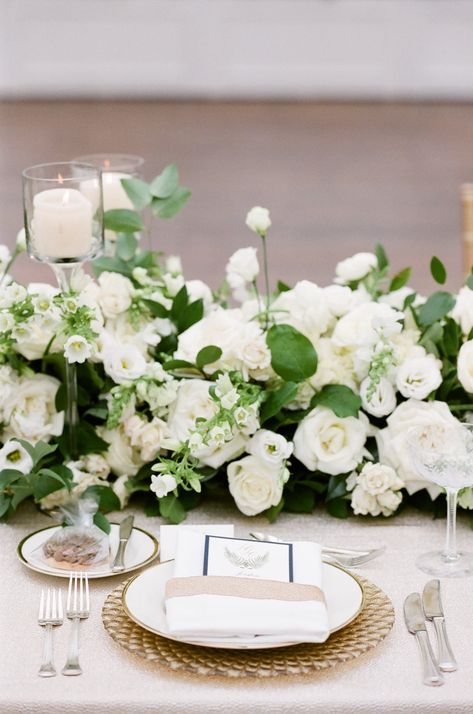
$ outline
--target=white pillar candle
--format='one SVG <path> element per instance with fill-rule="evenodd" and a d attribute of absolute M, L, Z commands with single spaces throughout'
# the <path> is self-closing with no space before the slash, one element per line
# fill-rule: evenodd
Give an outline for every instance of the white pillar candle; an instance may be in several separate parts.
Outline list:
<path fill-rule="evenodd" d="M 86 256 L 90 251 L 93 239 L 92 230 L 92 202 L 78 190 L 66 188 L 56 188 L 43 191 L 35 195 L 33 202 L 34 206 L 33 221 L 33 237 L 36 254 L 41 257 L 50 258 L 70 258 Z"/>
<path fill-rule="evenodd" d="M 115 209 L 135 209 L 122 185 L 121 180 L 127 178 L 131 178 L 130 174 L 118 172 L 108 172 L 102 172 L 102 179 L 103 201 L 104 211 Z M 81 182 L 80 187 L 81 192 L 90 199 L 95 209 L 98 207 L 98 198 L 97 196 L 98 182 L 97 178 Z"/>

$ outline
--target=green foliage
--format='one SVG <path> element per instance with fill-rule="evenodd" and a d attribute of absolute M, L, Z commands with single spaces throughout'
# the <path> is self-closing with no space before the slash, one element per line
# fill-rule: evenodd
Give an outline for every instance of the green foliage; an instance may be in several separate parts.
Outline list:
<path fill-rule="evenodd" d="M 286 381 L 295 382 L 305 381 L 315 373 L 317 368 L 317 354 L 312 344 L 308 338 L 293 327 L 285 324 L 274 325 L 268 330 L 266 338 L 268 346 L 271 352 L 271 363 L 275 372 Z"/>
<path fill-rule="evenodd" d="M 378 265 L 378 271 L 382 271 L 386 270 L 389 266 L 389 262 L 385 251 L 382 245 L 378 243 L 375 247 L 375 254 L 377 259 Z"/>
<path fill-rule="evenodd" d="M 443 263 L 435 256 L 433 256 L 430 263 L 430 269 L 432 276 L 437 283 L 442 284 L 446 282 L 447 275 L 445 267 Z"/>
<path fill-rule="evenodd" d="M 263 425 L 266 422 L 271 418 L 280 412 L 281 409 L 289 402 L 294 399 L 297 393 L 297 384 L 294 382 L 286 382 L 278 389 L 271 392 L 266 392 L 266 398 L 262 406 L 260 413 L 260 420 Z"/>
<path fill-rule="evenodd" d="M 419 322 L 421 326 L 425 327 L 429 326 L 445 317 L 453 308 L 456 302 L 454 296 L 447 292 L 439 291 L 432 294 L 420 308 L 418 314 Z"/>
<path fill-rule="evenodd" d="M 104 213 L 104 225 L 105 229 L 118 233 L 135 233 L 144 230 L 144 225 L 142 219 L 136 212 L 129 209 L 112 209 Z"/>
<path fill-rule="evenodd" d="M 411 272 L 412 272 L 411 268 L 405 268 L 394 276 L 391 281 L 389 287 L 389 292 L 395 291 L 400 289 L 405 286 L 408 282 L 411 276 Z"/>
<path fill-rule="evenodd" d="M 311 401 L 311 407 L 322 406 L 329 408 L 340 418 L 353 417 L 357 417 L 361 404 L 361 400 L 359 396 L 352 391 L 349 387 L 342 385 L 325 385 L 321 391 L 314 395 Z"/>
<path fill-rule="evenodd" d="M 201 371 L 204 366 L 211 364 L 219 360 L 222 355 L 222 351 L 220 347 L 214 345 L 210 345 L 201 349 L 198 353 L 196 357 L 196 365 Z"/>
<path fill-rule="evenodd" d="M 140 211 L 150 204 L 152 196 L 148 183 L 138 178 L 127 178 L 121 179 L 121 183 L 124 189 L 137 211 Z"/>

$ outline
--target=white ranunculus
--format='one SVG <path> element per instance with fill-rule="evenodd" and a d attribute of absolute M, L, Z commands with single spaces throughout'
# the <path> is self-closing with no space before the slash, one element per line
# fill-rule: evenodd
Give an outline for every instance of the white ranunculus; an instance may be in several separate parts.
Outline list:
<path fill-rule="evenodd" d="M 246 217 L 246 224 L 252 231 L 264 236 L 271 225 L 269 210 L 263 207 L 255 206 L 248 213 Z"/>
<path fill-rule="evenodd" d="M 337 278 L 336 278 L 335 282 L 345 284 L 359 280 L 365 277 L 373 268 L 377 267 L 378 262 L 376 256 L 372 253 L 364 252 L 360 252 L 338 263 L 335 270 Z"/>
<path fill-rule="evenodd" d="M 12 469 L 20 471 L 25 475 L 29 474 L 33 466 L 33 462 L 31 457 L 21 444 L 15 440 L 8 440 L 0 450 L 0 471 L 4 469 Z"/>
<path fill-rule="evenodd" d="M 473 327 L 473 290 L 466 285 L 459 290 L 454 308 L 449 315 L 459 324 L 464 335 L 468 335 Z"/>
<path fill-rule="evenodd" d="M 83 363 L 88 359 L 89 359 L 92 353 L 92 346 L 85 338 L 79 335 L 73 335 L 67 339 L 64 345 L 64 354 L 69 363 Z"/>
<path fill-rule="evenodd" d="M 6 423 L 3 436 L 20 438 L 35 443 L 41 440 L 48 441 L 53 436 L 61 436 L 64 424 L 64 412 L 57 412 L 55 406 L 55 399 L 60 383 L 57 379 L 43 374 L 36 374 L 31 377 L 23 379 L 11 394 L 4 405 L 4 412 Z"/>
<path fill-rule="evenodd" d="M 252 247 L 248 247 L 237 250 L 230 258 L 226 266 L 226 271 L 227 281 L 231 289 L 237 289 L 248 283 L 252 283 L 259 274 L 259 266 L 256 249 Z"/>
<path fill-rule="evenodd" d="M 356 467 L 363 457 L 365 443 L 368 431 L 368 420 L 364 414 L 360 414 L 358 419 L 353 417 L 341 418 L 336 416 L 330 409 L 323 407 L 316 407 L 300 422 L 294 435 L 294 455 L 311 471 L 319 470 L 330 475 L 336 475 L 349 472 Z"/>
<path fill-rule="evenodd" d="M 154 492 L 159 499 L 165 496 L 176 488 L 177 488 L 177 483 L 175 477 L 170 474 L 151 474 L 151 481 L 150 490 Z"/>
<path fill-rule="evenodd" d="M 187 440 L 196 427 L 196 419 L 201 418 L 207 420 L 214 416 L 218 409 L 217 405 L 212 399 L 209 394 L 209 388 L 213 383 L 202 380 L 195 379 L 191 380 L 184 380 L 179 383 L 177 397 L 176 401 L 171 405 L 167 424 L 173 436 L 180 441 Z"/>
<path fill-rule="evenodd" d="M 463 388 L 469 393 L 473 393 L 473 340 L 469 340 L 462 345 L 459 351 L 457 361 L 457 368 L 458 378 Z"/>
<path fill-rule="evenodd" d="M 116 384 L 128 384 L 144 375 L 146 371 L 146 361 L 139 349 L 135 346 L 131 344 L 121 344 L 115 342 L 105 346 L 103 353 L 103 363 L 105 372 L 111 377 Z"/>
<path fill-rule="evenodd" d="M 213 296 L 210 287 L 203 281 L 196 279 L 192 280 L 186 281 L 186 286 L 190 303 L 194 302 L 199 299 L 202 299 L 204 308 L 204 315 L 209 311 L 213 304 Z"/>
<path fill-rule="evenodd" d="M 131 476 L 136 474 L 144 462 L 140 457 L 138 451 L 132 447 L 130 440 L 125 433 L 123 423 L 120 426 L 114 429 L 110 430 L 103 428 L 99 429 L 99 435 L 110 445 L 105 455 L 105 457 L 111 470 L 115 475 L 120 476 L 124 475 Z"/>
<path fill-rule="evenodd" d="M 375 417 L 381 417 L 386 416 L 392 413 L 396 406 L 396 395 L 393 387 L 389 380 L 382 376 L 369 400 L 367 394 L 371 381 L 368 377 L 363 381 L 360 387 L 360 395 L 362 402 L 363 409 L 371 415 Z"/>
<path fill-rule="evenodd" d="M 358 385 L 357 379 L 354 370 L 353 357 L 352 353 L 349 349 L 339 347 L 329 338 L 323 337 L 317 343 L 318 366 L 315 374 L 309 378 L 309 382 L 314 390 L 318 391 L 328 384 L 341 384 L 356 390 Z"/>
<path fill-rule="evenodd" d="M 304 280 L 299 282 L 291 289 L 280 294 L 273 303 L 272 309 L 275 320 L 279 323 L 289 324 L 298 330 L 315 344 L 321 335 L 326 332 L 333 319 L 325 294 L 323 289 L 309 281 Z"/>
<path fill-rule="evenodd" d="M 100 290 L 98 301 L 103 313 L 106 318 L 114 318 L 118 315 L 126 311 L 130 307 L 133 290 L 133 285 L 129 279 L 119 274 L 105 271 L 101 273 L 98 279 Z"/>
<path fill-rule="evenodd" d="M 381 336 L 387 338 L 400 332 L 402 328 L 400 323 L 403 318 L 403 314 L 384 304 L 373 302 L 359 305 L 340 319 L 336 325 L 332 337 L 334 343 L 341 347 L 353 348 L 371 346 L 375 345 Z"/>
<path fill-rule="evenodd" d="M 440 440 L 438 445 L 441 446 L 442 434 L 458 424 L 445 402 L 437 401 L 425 402 L 412 399 L 401 403 L 387 419 L 387 427 L 377 431 L 375 435 L 378 446 L 380 462 L 392 466 L 404 483 L 407 490 L 410 495 L 424 488 L 426 488 L 433 499 L 442 491 L 439 487 L 425 480 L 415 469 L 407 445 L 408 432 L 414 427 L 427 426 L 437 427 L 435 430 Z"/>
<path fill-rule="evenodd" d="M 275 466 L 282 465 L 291 455 L 293 451 L 293 444 L 287 441 L 284 436 L 267 429 L 259 429 L 253 436 L 248 443 L 247 448 L 248 453 L 267 463 Z"/>
<path fill-rule="evenodd" d="M 351 506 L 356 516 L 357 515 L 366 515 L 377 516 L 381 514 L 381 507 L 376 497 L 370 494 L 361 487 L 361 486 L 356 485 L 351 495 Z"/>
<path fill-rule="evenodd" d="M 287 469 L 272 465 L 252 455 L 249 455 L 228 465 L 227 469 L 229 489 L 239 510 L 247 516 L 252 516 L 258 514 L 279 503 L 282 496 L 284 484 L 290 475 Z"/>
<path fill-rule="evenodd" d="M 403 483 L 392 467 L 381 463 L 366 463 L 357 478 L 357 482 L 362 488 L 373 496 L 377 496 L 389 490 L 398 490 L 403 487 Z"/>
<path fill-rule="evenodd" d="M 398 369 L 396 379 L 396 385 L 399 392 L 406 398 L 414 398 L 420 400 L 424 399 L 433 391 L 439 387 L 442 382 L 442 377 L 441 372 L 442 362 L 431 354 L 427 354 L 423 357 L 407 359 L 403 362 Z"/>

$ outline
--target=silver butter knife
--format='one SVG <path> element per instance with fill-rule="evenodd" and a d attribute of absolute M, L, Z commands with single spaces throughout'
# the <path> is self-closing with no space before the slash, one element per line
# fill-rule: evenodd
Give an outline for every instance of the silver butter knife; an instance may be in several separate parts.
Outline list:
<path fill-rule="evenodd" d="M 112 567 L 112 572 L 122 572 L 125 568 L 124 557 L 127 544 L 132 532 L 134 520 L 134 516 L 130 515 L 121 522 L 119 530 L 119 545 Z"/>
<path fill-rule="evenodd" d="M 425 617 L 433 622 L 437 638 L 438 648 L 438 660 L 440 669 L 447 672 L 455 671 L 457 668 L 457 663 L 454 656 L 448 639 L 440 592 L 440 581 L 437 579 L 433 579 L 426 584 L 423 591 L 423 596 L 422 600 Z"/>
<path fill-rule="evenodd" d="M 417 593 L 412 593 L 404 600 L 404 617 L 409 632 L 415 635 L 420 651 L 423 669 L 423 683 L 429 686 L 438 686 L 444 684 L 444 680 L 443 676 L 439 670 L 433 654 L 426 628 L 420 595 Z"/>

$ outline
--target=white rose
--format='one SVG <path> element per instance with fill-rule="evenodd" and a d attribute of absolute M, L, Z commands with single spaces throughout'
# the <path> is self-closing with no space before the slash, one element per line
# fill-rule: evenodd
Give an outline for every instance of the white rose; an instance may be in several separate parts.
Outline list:
<path fill-rule="evenodd" d="M 342 384 L 356 390 L 358 385 L 354 369 L 352 352 L 346 348 L 341 348 L 334 344 L 330 338 L 322 337 L 317 343 L 318 366 L 314 375 L 309 378 L 309 382 L 313 389 L 318 391 L 328 384 Z"/>
<path fill-rule="evenodd" d="M 335 282 L 344 284 L 359 280 L 365 277 L 373 268 L 377 267 L 378 263 L 376 256 L 372 253 L 360 252 L 338 263 L 335 270 L 337 278 L 336 278 Z"/>
<path fill-rule="evenodd" d="M 227 282 L 232 289 L 238 288 L 247 283 L 253 282 L 259 274 L 259 266 L 256 249 L 252 247 L 248 247 L 237 250 L 230 258 L 227 264 L 226 269 Z"/>
<path fill-rule="evenodd" d="M 128 384 L 133 381 L 144 375 L 146 371 L 146 361 L 139 349 L 135 346 L 131 344 L 119 344 L 115 342 L 105 346 L 103 353 L 103 363 L 105 372 L 111 377 L 116 384 Z"/>
<path fill-rule="evenodd" d="M 363 289 L 352 290 L 347 286 L 333 284 L 323 289 L 324 296 L 330 311 L 337 318 L 341 317 L 358 305 L 364 303 L 371 301 L 369 294 Z"/>
<path fill-rule="evenodd" d="M 150 490 L 156 494 L 157 498 L 161 498 L 165 496 L 172 491 L 177 488 L 177 483 L 175 477 L 170 474 L 151 474 L 151 481 Z"/>
<path fill-rule="evenodd" d="M 373 302 L 359 305 L 340 319 L 336 325 L 332 337 L 333 341 L 337 346 L 352 348 L 370 346 L 374 346 L 381 336 L 389 338 L 402 330 L 400 322 L 403 318 L 403 314 L 384 304 Z"/>
<path fill-rule="evenodd" d="M 363 381 L 360 387 L 360 395 L 362 402 L 363 409 L 371 415 L 379 418 L 390 414 L 396 408 L 396 394 L 389 380 L 382 376 L 369 400 L 367 396 L 368 389 L 372 381 L 368 377 Z"/>
<path fill-rule="evenodd" d="M 469 340 L 462 345 L 459 351 L 457 361 L 457 368 L 458 378 L 463 388 L 469 393 L 473 393 L 473 340 Z"/>
<path fill-rule="evenodd" d="M 404 483 L 409 495 L 426 488 L 433 499 L 442 491 L 439 487 L 425 480 L 415 469 L 407 446 L 407 436 L 412 427 L 427 426 L 436 428 L 439 437 L 458 423 L 450 411 L 446 403 L 439 401 L 424 402 L 413 399 L 409 399 L 408 401 L 401 403 L 387 419 L 387 427 L 377 431 L 375 435 L 378 446 L 380 462 L 387 464 L 393 467 Z"/>
<path fill-rule="evenodd" d="M 341 418 L 336 416 L 330 409 L 323 407 L 315 407 L 299 424 L 294 435 L 294 455 L 311 471 L 319 470 L 330 475 L 336 475 L 348 472 L 355 468 L 362 458 L 368 430 L 368 420 L 364 414 L 360 414 L 358 419 L 353 417 Z"/>
<path fill-rule="evenodd" d="M 453 309 L 450 314 L 453 319 L 460 325 L 464 335 L 468 335 L 473 327 L 473 291 L 468 286 L 464 286 L 459 290 L 454 308 Z"/>
<path fill-rule="evenodd" d="M 8 440 L 0 450 L 0 470 L 7 469 L 12 469 L 20 471 L 25 475 L 29 474 L 33 466 L 33 461 L 29 454 L 19 442 L 15 440 Z"/>
<path fill-rule="evenodd" d="M 237 352 L 238 357 L 242 363 L 242 371 L 245 376 L 249 373 L 254 379 L 261 380 L 267 380 L 274 374 L 271 368 L 271 353 L 268 347 L 264 335 L 247 335 L 250 339 L 242 344 L 240 348 Z"/>
<path fill-rule="evenodd" d="M 100 429 L 98 434 L 110 445 L 105 456 L 111 470 L 115 475 L 120 476 L 124 475 L 131 476 L 135 475 L 144 463 L 136 449 L 133 448 L 128 437 L 126 435 L 122 424 L 117 428 L 112 430 Z"/>
<path fill-rule="evenodd" d="M 170 430 L 174 437 L 180 441 L 184 441 L 188 439 L 191 433 L 196 427 L 196 419 L 201 418 L 207 420 L 214 416 L 218 409 L 217 405 L 211 398 L 209 394 L 209 388 L 213 383 L 202 380 L 194 379 L 181 381 L 178 388 L 177 399 L 171 406 L 167 423 Z"/>
<path fill-rule="evenodd" d="M 326 332 L 333 318 L 323 289 L 309 281 L 304 280 L 299 282 L 291 289 L 280 294 L 272 305 L 273 314 L 277 322 L 291 325 L 301 332 L 315 344 L 322 334 Z"/>
<path fill-rule="evenodd" d="M 398 490 L 403 487 L 403 482 L 398 477 L 392 467 L 381 463 L 366 463 L 357 478 L 357 484 L 370 494 L 376 496 L 389 490 Z"/>
<path fill-rule="evenodd" d="M 248 443 L 247 448 L 248 453 L 258 458 L 262 461 L 266 462 L 275 466 L 281 466 L 285 460 L 291 456 L 293 449 L 293 444 L 287 441 L 284 436 L 266 429 L 261 429 L 256 432 Z"/>
<path fill-rule="evenodd" d="M 100 290 L 98 301 L 103 313 L 106 318 L 113 318 L 127 310 L 131 304 L 131 298 L 133 291 L 133 285 L 129 279 L 119 274 L 105 271 L 101 273 L 98 279 Z"/>
<path fill-rule="evenodd" d="M 439 387 L 442 382 L 441 368 L 442 364 L 441 360 L 436 359 L 433 354 L 428 354 L 423 357 L 407 359 L 403 362 L 398 369 L 396 379 L 396 384 L 397 388 L 402 395 L 407 398 L 414 398 L 420 400 L 424 399 L 433 391 Z"/>
<path fill-rule="evenodd" d="M 267 463 L 252 455 L 249 455 L 228 465 L 227 469 L 229 489 L 239 510 L 247 516 L 252 516 L 262 512 L 273 506 L 277 506 L 282 497 L 284 484 L 287 480 L 289 474 L 287 470 Z"/>
<path fill-rule="evenodd" d="M 377 500 L 382 509 L 382 515 L 389 516 L 396 511 L 400 504 L 402 500 L 402 494 L 398 491 L 391 490 L 387 490 L 387 491 L 377 496 Z"/>
<path fill-rule="evenodd" d="M 12 393 L 4 405 L 5 418 L 7 423 L 4 430 L 4 436 L 20 438 L 35 443 L 41 440 L 48 441 L 53 436 L 60 436 L 63 430 L 64 422 L 64 412 L 57 412 L 55 406 L 55 399 L 60 383 L 57 379 L 43 374 L 36 374 L 31 377 L 23 379 Z"/>
<path fill-rule="evenodd" d="M 376 497 L 368 493 L 360 486 L 356 486 L 351 495 L 351 506 L 356 516 L 357 515 L 368 515 L 377 516 L 381 514 L 381 508 Z"/>
<path fill-rule="evenodd" d="M 252 231 L 264 236 L 271 225 L 269 210 L 259 206 L 254 206 L 248 213 L 246 217 L 246 224 Z"/>

